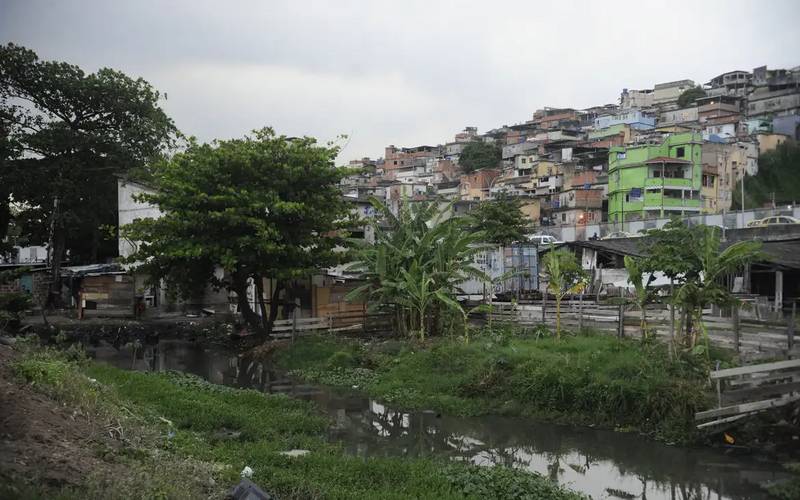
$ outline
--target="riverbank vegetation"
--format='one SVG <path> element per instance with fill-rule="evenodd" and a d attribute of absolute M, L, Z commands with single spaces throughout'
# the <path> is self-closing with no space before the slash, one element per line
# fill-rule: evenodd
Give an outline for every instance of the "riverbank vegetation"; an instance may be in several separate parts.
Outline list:
<path fill-rule="evenodd" d="M 487 468 L 435 460 L 388 458 L 361 458 L 344 455 L 340 448 L 323 439 L 328 422 L 316 413 L 312 404 L 282 396 L 216 386 L 191 376 L 130 372 L 87 361 L 77 353 L 38 349 L 27 352 L 13 363 L 14 374 L 23 382 L 75 409 L 77 415 L 112 429 L 118 443 L 116 451 L 105 455 L 108 461 L 126 465 L 113 469 L 120 477 L 102 476 L 65 491 L 52 492 L 42 482 L 29 487 L 15 479 L 20 488 L 9 487 L 0 493 L 10 496 L 60 494 L 64 498 L 220 498 L 220 492 L 239 481 L 239 472 L 247 466 L 253 469 L 253 481 L 279 498 L 481 498 L 578 499 L 580 495 L 566 491 L 540 475 L 498 467 Z M 282 453 L 292 450 L 308 450 L 307 454 L 293 457 Z"/>
<path fill-rule="evenodd" d="M 706 374 L 703 358 L 687 355 L 670 362 L 665 345 L 592 334 L 566 335 L 560 340 L 541 329 L 526 333 L 501 325 L 492 332 L 479 334 L 468 344 L 454 338 L 439 338 L 420 343 L 391 340 L 368 343 L 326 337 L 306 338 L 275 354 L 275 362 L 280 366 L 310 380 L 333 385 L 354 387 L 398 408 L 428 410 L 460 415 L 475 415 L 491 413 L 544 417 L 551 420 L 639 431 L 670 442 L 688 442 L 694 438 L 693 413 L 708 406 Z"/>

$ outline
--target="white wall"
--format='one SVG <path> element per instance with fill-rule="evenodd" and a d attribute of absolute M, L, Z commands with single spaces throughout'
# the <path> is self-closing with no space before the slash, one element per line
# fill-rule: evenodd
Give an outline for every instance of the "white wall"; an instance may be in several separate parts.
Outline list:
<path fill-rule="evenodd" d="M 120 179 L 118 181 L 118 223 L 120 228 L 139 219 L 151 218 L 156 219 L 161 217 L 162 213 L 157 206 L 141 202 L 134 200 L 133 196 L 145 193 L 154 195 L 155 191 L 141 184 Z M 127 257 L 135 252 L 136 243 L 120 237 L 118 240 L 118 248 L 120 257 Z"/>

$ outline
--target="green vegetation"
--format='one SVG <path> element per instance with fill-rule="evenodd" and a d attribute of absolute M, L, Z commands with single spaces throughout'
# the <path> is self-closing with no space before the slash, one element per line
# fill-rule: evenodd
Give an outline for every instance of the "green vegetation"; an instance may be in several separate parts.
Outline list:
<path fill-rule="evenodd" d="M 366 283 L 348 294 L 348 300 L 363 299 L 372 307 L 389 311 L 393 315 L 396 332 L 409 332 L 424 340 L 426 332 L 451 332 L 465 321 L 465 313 L 454 297 L 459 285 L 471 277 L 489 281 L 486 275 L 471 265 L 473 256 L 482 250 L 483 233 L 467 230 L 468 221 L 464 218 L 446 217 L 452 206 L 441 207 L 436 203 L 424 202 L 402 203 L 396 216 L 376 198 L 371 201 L 384 218 L 387 226 L 374 222 L 375 244 L 362 247 L 356 256 L 357 261 L 350 267 L 360 272 Z"/>
<path fill-rule="evenodd" d="M 560 339 L 561 334 L 560 311 L 561 302 L 568 293 L 580 292 L 587 283 L 586 274 L 572 251 L 564 248 L 556 249 L 552 247 L 545 255 L 542 260 L 542 264 L 547 274 L 547 290 L 555 295 L 556 307 L 556 340 Z"/>
<path fill-rule="evenodd" d="M 469 214 L 473 221 L 473 226 L 476 230 L 485 232 L 485 241 L 500 245 L 507 246 L 513 243 L 523 241 L 525 236 L 525 231 L 528 221 L 521 211 L 521 198 L 511 196 L 506 193 L 502 193 L 492 200 L 483 202 Z"/>
<path fill-rule="evenodd" d="M 318 382 L 362 389 L 372 396 L 403 409 L 428 409 L 461 415 L 496 413 L 539 416 L 567 422 L 635 429 L 669 441 L 690 441 L 693 436 L 693 413 L 707 406 L 705 391 L 705 369 L 691 355 L 670 362 L 662 345 L 589 334 L 557 339 L 537 333 L 521 335 L 507 327 L 496 329 L 498 333 L 480 335 L 469 344 L 450 339 L 438 339 L 419 345 L 396 341 L 367 344 L 327 338 L 307 338 L 274 355 L 277 364 L 299 375 Z M 331 368 L 331 360 L 348 359 L 347 365 Z"/>
<path fill-rule="evenodd" d="M 684 108 L 693 105 L 698 98 L 706 97 L 706 93 L 701 86 L 697 86 L 684 91 L 678 98 L 677 103 L 679 108 Z"/>
<path fill-rule="evenodd" d="M 163 375 L 129 372 L 98 364 L 90 364 L 73 355 L 48 350 L 29 354 L 14 366 L 18 374 L 31 383 L 66 402 L 105 416 L 139 422 L 138 429 L 146 429 L 156 437 L 146 447 L 128 451 L 130 468 L 139 470 L 157 457 L 162 467 L 151 476 L 135 475 L 140 484 L 121 476 L 116 484 L 106 484 L 106 492 L 91 484 L 83 491 L 70 492 L 65 498 L 103 498 L 123 484 L 128 499 L 133 491 L 142 498 L 181 498 L 220 497 L 218 490 L 202 494 L 200 483 L 208 484 L 209 473 L 220 486 L 238 482 L 239 472 L 247 465 L 254 470 L 253 481 L 280 498 L 387 498 L 467 498 L 578 499 L 583 497 L 560 488 L 539 475 L 499 467 L 487 468 L 435 460 L 388 458 L 365 459 L 344 455 L 338 447 L 324 441 L 325 420 L 316 415 L 311 404 L 281 396 L 219 387 L 186 375 Z M 280 452 L 304 448 L 311 452 L 302 457 L 288 457 Z M 173 489 L 165 489 L 159 480 L 167 477 Z M 336 355 L 336 359 L 347 362 L 347 355 Z M 129 440 L 136 428 L 126 430 Z"/>
<path fill-rule="evenodd" d="M 117 228 L 117 176 L 144 170 L 146 164 L 162 156 L 175 142 L 176 130 L 172 122 L 159 106 L 162 95 L 141 78 L 135 79 L 107 67 L 87 75 L 79 66 L 53 61 L 43 61 L 31 50 L 10 43 L 0 48 L 0 141 L 0 241 L 6 238 L 11 224 L 23 244 L 42 244 L 49 242 L 55 264 L 52 268 L 53 291 L 59 291 L 60 264 L 68 248 L 71 263 L 98 262 L 117 255 L 117 241 L 104 227 Z"/>
<path fill-rule="evenodd" d="M 782 500 L 795 500 L 800 498 L 800 463 L 790 463 L 784 464 L 784 468 L 796 475 L 787 481 L 772 485 L 766 488 L 771 495 L 777 499 Z"/>
<path fill-rule="evenodd" d="M 766 152 L 758 158 L 758 175 L 745 177 L 745 207 L 749 209 L 768 206 L 774 201 L 778 204 L 794 204 L 798 199 L 798 193 L 800 193 L 800 177 L 796 176 L 797 168 L 800 163 L 800 145 L 794 141 L 787 141 L 779 145 L 775 150 Z M 739 188 L 733 190 L 733 209 L 741 209 L 741 191 L 739 182 Z"/>
<path fill-rule="evenodd" d="M 680 219 L 673 219 L 662 228 L 648 232 L 649 238 L 645 240 L 644 249 L 648 256 L 641 264 L 641 272 L 661 271 L 673 280 L 678 287 L 670 298 L 673 305 L 680 308 L 682 320 L 680 326 L 685 326 L 681 341 L 684 346 L 700 354 L 709 351 L 709 341 L 702 317 L 702 309 L 712 304 L 724 308 L 738 306 L 740 302 L 731 292 L 723 280 L 725 276 L 735 273 L 751 262 L 761 257 L 761 241 L 739 241 L 721 250 L 721 234 L 716 227 L 703 225 L 688 227 Z M 705 345 L 697 346 L 697 340 L 702 336 Z"/>
<path fill-rule="evenodd" d="M 471 173 L 478 170 L 497 167 L 502 158 L 502 150 L 495 144 L 479 140 L 468 142 L 459 156 L 458 163 L 465 173 Z"/>
<path fill-rule="evenodd" d="M 151 280 L 162 279 L 189 298 L 209 285 L 237 292 L 239 309 L 250 327 L 257 331 L 269 332 L 276 318 L 285 281 L 338 263 L 341 254 L 333 250 L 343 240 L 329 235 L 349 224 L 349 206 L 342 198 L 338 183 L 348 170 L 335 168 L 334 162 L 339 147 L 318 145 L 313 138 L 291 138 L 276 135 L 271 128 L 253 131 L 253 137 L 205 144 L 190 143 L 187 150 L 154 167 L 153 186 L 158 192 L 142 195 L 142 200 L 157 206 L 165 213 L 160 219 L 143 219 L 121 229 L 128 240 L 143 242 L 128 262 L 147 262 L 142 267 Z M 261 317 L 253 311 L 246 296 L 249 280 L 257 285 Z M 268 313 L 263 299 L 262 278 L 276 279 Z M 216 266 L 222 266 L 225 273 L 221 279 L 215 272 Z"/>

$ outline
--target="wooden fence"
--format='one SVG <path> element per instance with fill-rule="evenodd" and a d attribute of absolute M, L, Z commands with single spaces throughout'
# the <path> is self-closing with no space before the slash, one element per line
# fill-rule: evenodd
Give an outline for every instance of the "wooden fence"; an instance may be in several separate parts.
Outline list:
<path fill-rule="evenodd" d="M 800 356 L 800 351 L 794 341 L 795 323 L 794 316 L 783 322 L 738 318 L 738 311 L 734 311 L 733 317 L 722 317 L 711 315 L 709 310 L 702 318 L 712 344 L 735 350 L 746 360 Z M 561 301 L 561 327 L 568 330 L 588 328 L 620 336 L 636 337 L 640 335 L 640 311 L 635 306 L 600 303 L 590 300 L 573 300 Z M 494 302 L 492 317 L 494 322 L 502 321 L 513 322 L 524 327 L 544 324 L 553 328 L 556 320 L 556 308 L 553 299 L 531 303 L 514 304 L 507 302 Z M 671 326 L 670 311 L 666 305 L 654 304 L 648 306 L 646 312 L 648 331 L 660 337 L 669 337 Z M 676 310 L 675 324 L 676 334 L 680 317 Z"/>
<path fill-rule="evenodd" d="M 800 400 L 800 360 L 797 359 L 711 371 L 709 379 L 716 384 L 717 408 L 695 413 L 695 421 L 707 421 L 696 425 L 700 429 L 709 428 L 731 423 L 761 411 L 781 407 Z"/>
<path fill-rule="evenodd" d="M 381 336 L 390 335 L 392 331 L 390 315 L 382 313 L 369 313 L 365 310 L 355 311 L 331 312 L 325 316 L 306 318 L 297 318 L 285 320 L 278 320 L 273 323 L 272 337 L 278 339 L 290 338 L 323 332 L 334 333 L 347 333 L 366 336 Z"/>

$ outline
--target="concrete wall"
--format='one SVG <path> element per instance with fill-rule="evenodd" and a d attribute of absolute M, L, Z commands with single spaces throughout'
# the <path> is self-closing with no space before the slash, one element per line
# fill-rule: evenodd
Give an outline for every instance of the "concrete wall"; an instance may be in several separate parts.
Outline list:
<path fill-rule="evenodd" d="M 162 213 L 156 206 L 134 200 L 134 195 L 147 194 L 154 194 L 155 191 L 141 184 L 135 182 L 118 179 L 118 223 L 120 228 L 137 220 L 148 218 L 156 219 L 161 217 Z M 119 237 L 118 244 L 118 248 L 120 257 L 128 257 L 136 250 L 137 243 Z"/>

